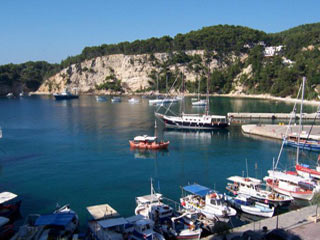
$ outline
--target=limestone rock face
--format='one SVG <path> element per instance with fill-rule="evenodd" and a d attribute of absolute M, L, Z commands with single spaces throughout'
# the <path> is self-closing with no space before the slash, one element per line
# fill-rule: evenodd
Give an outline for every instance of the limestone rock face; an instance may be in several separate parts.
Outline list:
<path fill-rule="evenodd" d="M 121 84 L 126 93 L 130 93 L 139 90 L 147 89 L 150 85 L 149 82 L 153 80 L 149 77 L 152 70 L 160 71 L 155 65 L 154 61 L 162 63 L 166 61 L 169 57 L 168 53 L 153 53 L 154 58 L 152 61 L 150 54 L 131 55 L 117 54 L 99 57 L 85 61 L 81 63 L 71 65 L 48 79 L 42 84 L 38 90 L 38 93 L 50 93 L 59 92 L 67 87 L 70 89 L 76 88 L 79 93 L 106 93 L 106 91 L 97 91 L 95 86 L 103 83 L 107 77 L 114 76 L 119 80 L 121 80 Z M 186 65 L 177 64 L 170 67 L 170 70 L 178 70 L 186 75 L 186 81 L 196 81 L 197 73 L 188 70 Z M 186 54 L 191 55 L 198 54 L 203 60 L 204 50 L 193 50 L 191 51 L 186 51 Z M 220 67 L 215 59 L 210 64 L 210 69 Z"/>

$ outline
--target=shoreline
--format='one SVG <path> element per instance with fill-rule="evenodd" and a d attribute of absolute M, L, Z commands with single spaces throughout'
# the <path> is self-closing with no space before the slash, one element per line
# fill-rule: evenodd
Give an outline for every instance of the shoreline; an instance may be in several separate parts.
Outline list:
<path fill-rule="evenodd" d="M 267 100 L 276 101 L 280 101 L 290 103 L 300 102 L 302 100 L 294 98 L 290 97 L 284 97 L 286 98 L 272 96 L 268 94 L 255 94 L 251 95 L 245 94 L 236 94 L 232 93 L 226 94 L 218 94 L 214 93 L 216 94 L 209 94 L 209 96 L 218 97 L 240 98 L 255 99 Z M 103 93 L 105 94 L 97 93 L 84 93 L 79 95 L 88 95 L 86 96 L 95 95 L 113 95 L 134 96 L 139 96 L 146 95 L 151 96 L 164 95 L 159 93 L 151 92 L 146 92 L 142 93 L 123 93 L 119 94 L 115 93 Z M 319 105 L 320 101 L 312 100 L 304 100 L 304 104 L 311 105 Z M 51 95 L 54 93 L 46 92 L 31 92 L 30 95 Z M 197 96 L 199 95 L 195 93 L 187 93 L 183 95 L 190 97 Z M 204 97 L 205 95 L 206 94 L 202 94 L 199 96 Z M 172 94 L 173 96 L 179 94 Z"/>

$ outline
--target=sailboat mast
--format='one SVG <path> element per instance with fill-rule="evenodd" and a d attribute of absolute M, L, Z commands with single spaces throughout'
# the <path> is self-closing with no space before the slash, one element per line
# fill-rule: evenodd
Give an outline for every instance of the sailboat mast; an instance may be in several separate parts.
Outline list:
<path fill-rule="evenodd" d="M 210 71 L 209 62 L 208 64 L 208 68 L 207 66 L 208 70 L 207 83 L 206 101 L 206 107 L 205 114 L 208 115 L 209 113 L 209 87 L 210 75 Z"/>
<path fill-rule="evenodd" d="M 300 143 L 300 136 L 302 129 L 302 119 L 303 107 L 304 93 L 306 77 L 303 77 L 302 89 L 302 93 L 300 109 L 299 127 L 298 134 L 297 152 L 296 157 L 296 164 L 300 163 L 299 162 L 299 153 L 300 145 L 299 147 Z"/>

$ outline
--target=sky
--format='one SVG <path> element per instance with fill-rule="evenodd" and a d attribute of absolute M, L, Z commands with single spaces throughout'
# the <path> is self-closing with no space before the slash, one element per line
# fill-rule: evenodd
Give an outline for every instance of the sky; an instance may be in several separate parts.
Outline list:
<path fill-rule="evenodd" d="M 52 63 L 59 63 L 68 56 L 73 56 L 81 53 L 82 49 L 87 46 L 97 46 L 103 44 L 117 43 L 167 35 L 173 37 L 179 33 L 186 33 L 207 26 L 223 24 L 244 26 L 270 33 L 279 32 L 303 24 L 320 22 L 320 0 L 224 0 L 101 0 L 0 0 L 0 64 L 18 63 L 43 60 Z"/>

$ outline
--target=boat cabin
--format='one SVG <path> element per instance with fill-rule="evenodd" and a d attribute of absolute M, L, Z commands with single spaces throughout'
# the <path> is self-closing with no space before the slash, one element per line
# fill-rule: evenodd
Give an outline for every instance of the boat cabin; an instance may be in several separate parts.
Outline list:
<path fill-rule="evenodd" d="M 255 192 L 260 190 L 262 183 L 262 181 L 258 179 L 249 177 L 245 178 L 245 177 L 236 176 L 232 176 L 228 178 L 227 179 L 227 180 L 232 182 L 233 183 L 228 183 L 226 189 L 236 195 L 239 192 L 246 194 L 245 193 L 249 194 L 251 192 Z"/>

